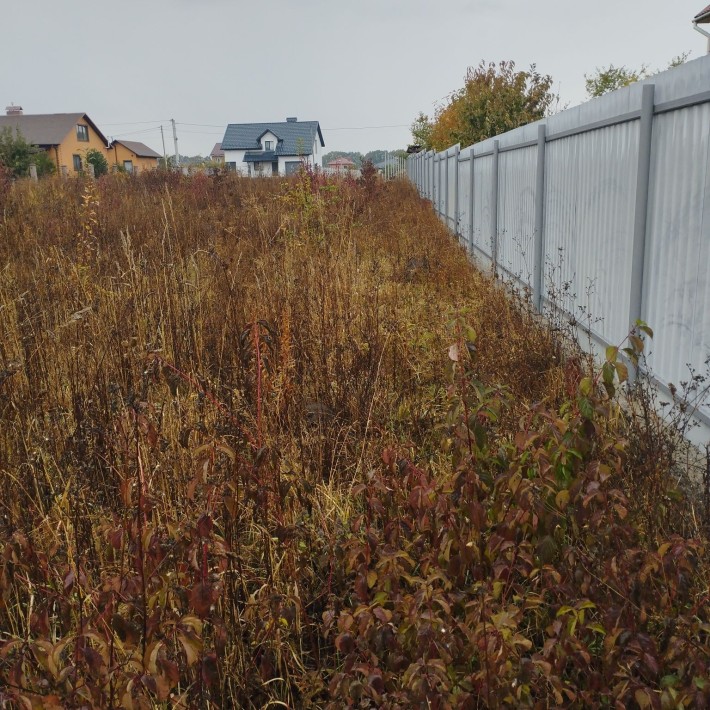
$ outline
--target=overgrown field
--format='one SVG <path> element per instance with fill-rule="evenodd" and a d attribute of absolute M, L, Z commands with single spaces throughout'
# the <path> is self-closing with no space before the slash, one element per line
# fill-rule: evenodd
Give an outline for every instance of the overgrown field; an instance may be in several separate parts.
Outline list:
<path fill-rule="evenodd" d="M 627 373 L 615 350 L 598 372 L 489 277 L 477 272 L 431 211 L 404 182 L 330 182 L 308 175 L 283 181 L 155 175 L 0 185 L 0 706 L 11 708 L 244 708 L 705 707 L 710 699 L 707 549 L 702 520 L 669 477 L 673 447 L 654 424 L 629 421 L 609 395 Z M 632 359 L 642 348 L 642 329 L 627 342 Z"/>

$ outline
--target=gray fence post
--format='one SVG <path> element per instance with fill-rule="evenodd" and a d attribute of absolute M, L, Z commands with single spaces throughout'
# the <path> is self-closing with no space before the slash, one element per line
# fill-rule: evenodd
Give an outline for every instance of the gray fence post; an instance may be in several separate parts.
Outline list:
<path fill-rule="evenodd" d="M 542 313 L 543 295 L 544 257 L 544 211 L 545 197 L 544 193 L 545 181 L 546 124 L 540 124 L 538 128 L 535 205 L 534 244 L 533 291 L 533 306 Z"/>
<path fill-rule="evenodd" d="M 493 263 L 493 270 L 495 276 L 497 272 L 498 256 L 498 203 L 499 161 L 499 141 L 495 139 L 493 150 L 492 182 L 490 223 L 491 237 L 491 255 Z"/>
<path fill-rule="evenodd" d="M 473 254 L 474 246 L 474 199 L 475 195 L 474 190 L 474 147 L 471 145 L 470 152 L 470 174 L 469 197 L 469 230 L 468 234 L 469 242 L 469 252 Z"/>
<path fill-rule="evenodd" d="M 449 162 L 449 148 L 445 152 L 444 175 L 444 183 L 445 187 L 444 192 L 444 207 L 445 223 L 448 228 L 449 226 L 449 221 L 450 217 L 449 212 L 449 192 L 450 188 L 449 179 L 449 170 L 448 166 Z"/>
<path fill-rule="evenodd" d="M 38 180 L 37 166 L 33 163 L 32 162 L 29 166 L 29 175 L 31 179 L 35 182 L 39 181 Z"/>
<path fill-rule="evenodd" d="M 632 258 L 632 266 L 630 284 L 630 311 L 629 315 L 630 327 L 633 327 L 636 321 L 643 318 L 644 313 L 643 292 L 643 278 L 646 244 L 646 228 L 648 204 L 654 104 L 654 92 L 655 88 L 653 84 L 647 84 L 642 87 L 642 96 L 636 190 Z"/>
<path fill-rule="evenodd" d="M 455 148 L 454 161 L 455 166 L 454 181 L 454 231 L 458 238 L 459 235 L 459 166 L 460 144 L 457 144 Z"/>

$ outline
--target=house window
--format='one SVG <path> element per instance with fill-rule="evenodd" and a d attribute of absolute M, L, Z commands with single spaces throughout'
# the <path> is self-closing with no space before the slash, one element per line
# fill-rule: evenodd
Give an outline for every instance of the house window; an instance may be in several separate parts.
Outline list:
<path fill-rule="evenodd" d="M 124 170 L 129 173 L 133 173 L 133 164 L 132 160 L 124 160 L 123 163 Z"/>
<path fill-rule="evenodd" d="M 88 126 L 83 125 L 79 123 L 76 128 L 77 141 L 88 142 L 89 140 Z"/>
<path fill-rule="evenodd" d="M 262 163 L 260 162 L 254 162 L 254 168 L 255 172 L 260 173 L 262 172 Z"/>
<path fill-rule="evenodd" d="M 268 140 L 264 142 L 264 147 L 265 151 L 269 151 L 273 150 L 273 141 Z"/>
<path fill-rule="evenodd" d="M 227 171 L 232 172 L 236 172 L 236 162 L 230 161 L 226 163 L 226 167 Z"/>
<path fill-rule="evenodd" d="M 82 159 L 80 155 L 73 155 L 73 167 L 76 172 L 81 172 L 82 170 Z"/>

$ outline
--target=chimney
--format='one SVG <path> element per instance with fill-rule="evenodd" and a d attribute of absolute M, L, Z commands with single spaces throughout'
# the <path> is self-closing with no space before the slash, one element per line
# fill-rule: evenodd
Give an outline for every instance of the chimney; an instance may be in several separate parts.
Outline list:
<path fill-rule="evenodd" d="M 287 117 L 286 121 L 289 122 L 297 122 L 297 117 Z"/>
<path fill-rule="evenodd" d="M 6 116 L 14 116 L 23 115 L 23 110 L 21 106 L 16 106 L 12 103 L 6 107 Z"/>

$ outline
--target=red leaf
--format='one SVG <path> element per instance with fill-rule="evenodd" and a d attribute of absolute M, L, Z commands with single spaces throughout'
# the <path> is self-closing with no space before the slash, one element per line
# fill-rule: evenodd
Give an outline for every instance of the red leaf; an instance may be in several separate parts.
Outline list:
<path fill-rule="evenodd" d="M 197 525 L 197 532 L 200 537 L 209 537 L 212 531 L 213 527 L 213 523 L 211 518 L 208 514 L 204 514 L 199 518 Z"/>
<path fill-rule="evenodd" d="M 203 618 L 209 615 L 211 607 L 217 596 L 215 587 L 209 583 L 198 582 L 191 590 L 190 599 L 190 603 L 197 615 Z"/>

